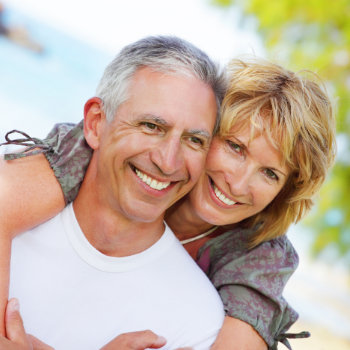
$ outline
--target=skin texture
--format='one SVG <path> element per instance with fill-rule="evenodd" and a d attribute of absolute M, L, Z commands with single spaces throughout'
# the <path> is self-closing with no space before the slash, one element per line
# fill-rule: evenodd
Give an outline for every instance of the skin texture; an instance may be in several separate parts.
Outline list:
<path fill-rule="evenodd" d="M 144 331 L 132 332 L 119 335 L 119 336 L 114 339 L 100 350 L 115 350 L 119 349 L 128 350 L 143 350 L 147 348 L 153 349 L 157 349 L 163 347 L 166 343 L 166 339 L 162 337 L 157 335 L 148 329 Z M 188 347 L 183 348 L 179 348 L 174 350 L 192 350 Z"/>
<path fill-rule="evenodd" d="M 220 332 L 214 344 L 212 345 L 211 350 L 225 350 L 223 349 L 232 350 L 267 350 L 267 345 L 257 332 L 247 323 L 237 319 L 230 317 L 225 317 L 225 320 Z"/>
<path fill-rule="evenodd" d="M 4 318 L 6 307 L 8 296 L 9 274 L 10 263 L 11 245 L 11 238 L 9 238 L 7 232 L 5 235 L 5 231 L 1 231 L 0 234 L 1 238 L 0 239 L 0 274 L 1 278 L 0 289 L 0 316 L 1 314 L 0 323 L 0 335 L 5 335 L 5 322 Z"/>
<path fill-rule="evenodd" d="M 165 345 L 167 341 L 162 337 L 160 337 L 151 331 L 146 329 L 145 331 L 133 332 L 122 334 L 114 339 L 100 350 L 110 350 L 117 349 L 117 346 L 122 349 L 138 350 L 142 350 L 146 348 L 157 349 Z"/>

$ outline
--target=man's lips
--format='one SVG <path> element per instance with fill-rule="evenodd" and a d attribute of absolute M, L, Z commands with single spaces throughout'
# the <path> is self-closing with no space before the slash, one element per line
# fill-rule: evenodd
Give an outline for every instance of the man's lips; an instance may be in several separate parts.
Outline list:
<path fill-rule="evenodd" d="M 134 172 L 140 179 L 143 183 L 147 184 L 150 188 L 160 191 L 165 189 L 169 187 L 171 183 L 172 182 L 166 181 L 168 182 L 162 181 L 160 181 L 144 173 L 134 166 L 131 166 L 131 167 Z"/>

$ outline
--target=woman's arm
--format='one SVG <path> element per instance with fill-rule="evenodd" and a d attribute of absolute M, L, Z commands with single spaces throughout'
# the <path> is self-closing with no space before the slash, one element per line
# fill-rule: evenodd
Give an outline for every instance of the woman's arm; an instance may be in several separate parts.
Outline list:
<path fill-rule="evenodd" d="M 227 317 L 231 316 L 230 324 L 240 327 L 240 321 L 247 324 L 245 331 L 249 332 L 249 325 L 253 328 L 257 335 L 263 339 L 269 348 L 275 348 L 278 341 L 287 342 L 285 333 L 288 329 L 297 319 L 297 314 L 288 304 L 283 297 L 283 289 L 289 278 L 296 268 L 298 263 L 298 257 L 289 240 L 284 236 L 263 243 L 253 249 L 247 250 L 247 244 L 250 236 L 255 231 L 246 229 L 238 229 L 225 232 L 207 242 L 199 251 L 197 262 L 207 275 L 218 291 L 223 302 Z M 228 332 L 223 329 L 221 336 L 227 335 L 226 341 L 230 341 Z M 244 350 L 244 335 L 242 330 L 241 343 Z M 235 349 L 235 340 L 232 336 L 232 349 Z M 229 332 L 235 332 L 234 328 Z"/>
<path fill-rule="evenodd" d="M 91 156 L 91 150 L 85 142 L 83 131 L 83 121 L 78 124 L 57 124 L 44 141 L 45 147 L 50 149 L 43 154 L 6 161 L 0 156 L 0 335 L 5 335 L 4 317 L 8 296 L 10 256 L 11 241 L 14 236 L 51 218 L 64 208 L 65 202 L 68 203 L 74 199 L 82 181 Z"/>
<path fill-rule="evenodd" d="M 82 181 L 91 156 L 91 150 L 85 142 L 83 131 L 83 121 L 78 124 L 59 124 L 55 126 L 44 141 L 46 153 L 7 161 L 0 157 L 0 334 L 5 335 L 4 320 L 4 315 L 8 297 L 10 254 L 11 241 L 14 236 L 39 224 L 51 218 L 64 208 L 65 204 L 71 202 L 75 197 Z"/>
<path fill-rule="evenodd" d="M 0 156 L 0 333 L 4 336 L 4 317 L 8 296 L 10 251 L 12 238 L 19 233 L 39 224 L 47 220 L 57 214 L 65 205 L 61 188 L 54 175 L 54 174 L 43 154 L 11 161 L 6 161 Z"/>
<path fill-rule="evenodd" d="M 214 343 L 211 348 L 211 350 L 268 350 L 267 345 L 263 339 L 256 331 L 252 326 L 247 323 L 235 318 L 228 316 L 226 316 L 222 327 Z"/>
<path fill-rule="evenodd" d="M 8 235 L 6 231 L 1 229 L 1 224 L 0 227 L 0 336 L 5 336 L 5 322 L 4 318 L 7 302 L 8 297 L 9 275 L 10 256 L 11 246 L 11 240 Z"/>
<path fill-rule="evenodd" d="M 10 161 L 6 161 L 0 157 L 0 220 L 1 226 L 5 233 L 11 238 L 19 233 L 31 228 L 51 218 L 64 208 L 65 204 L 63 194 L 60 186 L 48 162 L 43 154 L 32 156 Z"/>

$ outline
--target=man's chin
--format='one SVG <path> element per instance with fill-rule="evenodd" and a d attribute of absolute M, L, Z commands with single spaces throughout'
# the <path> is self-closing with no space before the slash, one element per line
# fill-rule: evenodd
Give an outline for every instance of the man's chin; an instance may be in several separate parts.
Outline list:
<path fill-rule="evenodd" d="M 137 206 L 124 210 L 124 215 L 130 220 L 134 222 L 143 223 L 148 224 L 146 223 L 151 223 L 155 222 L 159 220 L 163 220 L 165 211 L 167 209 L 161 210 L 158 205 L 157 207 L 153 206 Z"/>

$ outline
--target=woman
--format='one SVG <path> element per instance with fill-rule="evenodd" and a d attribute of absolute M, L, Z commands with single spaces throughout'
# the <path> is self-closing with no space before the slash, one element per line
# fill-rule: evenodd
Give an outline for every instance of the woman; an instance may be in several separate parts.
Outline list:
<path fill-rule="evenodd" d="M 303 78 L 274 64 L 261 61 L 244 62 L 235 60 L 230 63 L 230 77 L 229 87 L 222 105 L 222 120 L 219 132 L 214 138 L 207 158 L 206 170 L 191 193 L 167 211 L 166 220 L 191 255 L 195 258 L 217 289 L 223 301 L 227 315 L 224 325 L 212 349 L 238 349 L 244 346 L 253 349 L 276 348 L 278 340 L 285 340 L 283 334 L 296 319 L 296 315 L 288 306 L 281 295 L 283 287 L 297 263 L 294 251 L 284 234 L 291 223 L 299 221 L 310 208 L 312 203 L 311 198 L 319 189 L 334 158 L 334 122 L 331 105 L 326 94 L 315 81 Z M 66 125 L 52 131 L 43 147 L 50 149 L 45 153 L 61 187 L 57 183 L 42 156 L 3 164 L 3 177 L 12 179 L 6 182 L 6 206 L 2 212 L 7 224 L 1 239 L 8 243 L 7 233 L 11 235 L 36 224 L 54 215 L 63 208 L 64 204 L 73 201 L 84 173 L 76 174 L 87 165 L 90 152 L 84 145 L 82 128 L 80 124 L 74 128 Z M 11 186 L 20 194 L 21 205 L 11 193 Z M 25 217 L 18 219 L 15 210 L 26 211 Z M 39 181 L 33 180 L 38 171 L 42 174 Z"/>

